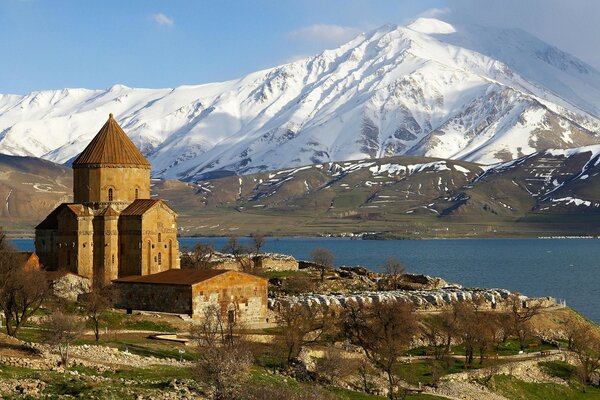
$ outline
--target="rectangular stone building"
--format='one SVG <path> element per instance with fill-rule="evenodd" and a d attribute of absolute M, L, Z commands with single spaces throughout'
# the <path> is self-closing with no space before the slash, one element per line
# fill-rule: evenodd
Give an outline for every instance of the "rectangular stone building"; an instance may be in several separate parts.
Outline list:
<path fill-rule="evenodd" d="M 117 307 L 129 310 L 151 311 L 181 314 L 187 314 L 196 319 L 201 319 L 207 307 L 214 305 L 219 308 L 224 319 L 232 318 L 239 324 L 245 327 L 260 327 L 268 324 L 267 279 L 236 271 L 207 269 L 174 269 L 150 275 L 126 277 L 113 281 L 115 287 L 119 292 Z"/>

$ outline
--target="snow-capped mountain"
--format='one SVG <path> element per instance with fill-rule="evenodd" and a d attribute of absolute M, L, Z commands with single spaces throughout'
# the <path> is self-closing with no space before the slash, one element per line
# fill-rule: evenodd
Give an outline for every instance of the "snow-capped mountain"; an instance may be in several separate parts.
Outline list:
<path fill-rule="evenodd" d="M 487 163 L 510 160 L 545 148 L 566 148 L 600 143 L 600 71 L 522 31 L 468 26 L 454 26 L 439 20 L 422 18 L 405 27 L 387 25 L 359 36 L 336 49 L 326 51 L 316 56 L 251 74 L 234 81 L 169 89 L 135 89 L 117 85 L 107 90 L 70 89 L 36 92 L 24 96 L 0 95 L 0 152 L 16 155 L 32 155 L 63 163 L 69 161 L 83 149 L 111 112 L 153 164 L 153 176 L 186 180 L 237 173 L 246 173 L 325 162 L 406 154 L 459 159 Z"/>

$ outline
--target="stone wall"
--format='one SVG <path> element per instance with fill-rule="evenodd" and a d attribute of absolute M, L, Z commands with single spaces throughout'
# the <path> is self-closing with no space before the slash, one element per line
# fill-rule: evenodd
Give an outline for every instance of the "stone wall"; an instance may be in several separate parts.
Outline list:
<path fill-rule="evenodd" d="M 235 316 L 236 321 L 241 325 L 247 327 L 260 327 L 268 324 L 267 293 L 268 280 L 241 273 L 239 274 L 225 274 L 195 285 L 193 289 L 193 319 L 202 319 L 206 309 L 211 306 L 217 306 L 226 320 L 230 314 Z"/>
<path fill-rule="evenodd" d="M 394 300 L 406 302 L 413 304 L 415 308 L 422 310 L 438 310 L 449 309 L 455 302 L 470 301 L 482 301 L 482 309 L 508 310 L 510 304 L 506 301 L 512 293 L 504 289 L 468 289 L 452 287 L 432 290 L 406 290 L 366 292 L 351 295 L 335 294 L 309 294 L 298 296 L 292 296 L 276 299 L 269 299 L 269 309 L 277 309 L 279 302 L 288 302 L 309 305 L 320 305 L 330 307 L 342 307 L 350 302 L 361 304 L 370 304 L 374 302 L 382 302 Z M 536 304 L 545 307 L 555 306 L 556 302 L 554 298 L 548 297 L 536 299 L 531 299 L 525 296 L 520 296 L 523 306 L 527 307 Z"/>
<path fill-rule="evenodd" d="M 298 261 L 292 256 L 274 253 L 266 253 L 253 257 L 253 261 L 256 268 L 263 271 L 297 271 L 299 267 Z"/>
<path fill-rule="evenodd" d="M 113 282 L 114 286 L 119 293 L 118 299 L 115 307 L 123 309 L 155 311 L 168 313 L 192 315 L 192 290 L 190 286 L 180 285 L 134 283 Z"/>

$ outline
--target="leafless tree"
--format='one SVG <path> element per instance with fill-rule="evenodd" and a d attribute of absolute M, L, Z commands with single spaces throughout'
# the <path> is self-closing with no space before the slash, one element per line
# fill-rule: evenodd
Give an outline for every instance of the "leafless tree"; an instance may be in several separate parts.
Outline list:
<path fill-rule="evenodd" d="M 388 382 L 388 397 L 393 400 L 405 397 L 407 392 L 400 387 L 396 371 L 398 360 L 408 349 L 412 340 L 418 329 L 417 319 L 410 305 L 399 301 L 387 301 L 385 302 L 376 302 L 370 305 L 349 304 L 345 309 L 343 323 L 345 335 L 355 344 L 361 347 L 372 364 L 386 374 Z"/>
<path fill-rule="evenodd" d="M 101 325 L 105 318 L 105 313 L 114 306 L 118 295 L 117 290 L 110 286 L 98 284 L 93 287 L 91 291 L 82 297 L 81 304 L 87 319 L 91 326 L 94 333 L 96 342 L 100 340 Z"/>
<path fill-rule="evenodd" d="M 215 253 L 213 247 L 211 243 L 197 243 L 191 251 L 185 252 L 182 253 L 181 259 L 180 263 L 182 268 L 189 268 L 202 269 L 211 268 L 212 264 L 211 262 Z"/>
<path fill-rule="evenodd" d="M 249 273 L 254 272 L 254 263 L 252 259 L 249 254 L 251 250 L 240 242 L 237 236 L 233 235 L 228 237 L 228 240 L 222 250 L 223 252 L 231 254 L 235 258 L 236 262 L 240 265 L 240 270 Z"/>
<path fill-rule="evenodd" d="M 517 338 L 519 342 L 521 350 L 525 350 L 527 339 L 532 336 L 532 330 L 531 319 L 542 311 L 539 304 L 528 304 L 521 299 L 519 295 L 513 293 L 508 300 L 510 305 L 510 315 L 512 326 L 512 332 Z"/>
<path fill-rule="evenodd" d="M 434 352 L 434 358 L 437 360 L 443 360 L 449 355 L 452 342 L 457 330 L 456 314 L 450 311 L 443 311 L 442 313 L 429 316 L 424 322 L 422 329 L 425 337 L 427 338 L 429 346 L 433 348 Z"/>
<path fill-rule="evenodd" d="M 324 281 L 325 271 L 334 267 L 334 257 L 333 253 L 329 250 L 324 248 L 316 248 L 312 251 L 311 256 L 312 262 L 318 266 L 320 270 L 320 275 L 321 281 Z"/>
<path fill-rule="evenodd" d="M 395 290 L 400 288 L 402 283 L 403 275 L 406 269 L 404 265 L 400 261 L 393 257 L 389 257 L 384 263 L 383 268 L 386 274 L 385 278 L 380 281 L 382 282 L 381 289 L 384 290 Z"/>
<path fill-rule="evenodd" d="M 254 232 L 250 235 L 252 240 L 253 247 L 256 257 L 260 254 L 261 250 L 264 246 L 266 242 L 266 236 L 264 233 L 257 231 L 258 232 Z"/>
<path fill-rule="evenodd" d="M 303 347 L 318 340 L 324 332 L 326 327 L 324 311 L 321 307 L 313 305 L 308 305 L 284 303 L 280 303 L 277 315 L 277 323 L 281 330 L 279 338 L 280 344 L 283 350 L 285 359 L 288 364 L 296 360 Z"/>
<path fill-rule="evenodd" d="M 22 262 L 17 253 L 0 230 L 0 307 L 4 314 L 4 320 L 8 336 L 16 336 L 19 330 L 35 312 L 39 309 L 42 304 L 51 294 L 51 288 L 44 272 L 36 270 L 25 270 Z"/>
<path fill-rule="evenodd" d="M 324 351 L 323 357 L 319 358 L 315 361 L 315 370 L 320 377 L 324 379 L 324 381 L 330 384 L 337 384 L 357 372 L 359 366 L 357 360 L 344 357 L 342 351 L 332 345 L 328 345 Z"/>
<path fill-rule="evenodd" d="M 61 363 L 63 367 L 67 367 L 69 360 L 69 349 L 73 342 L 80 337 L 84 326 L 83 321 L 75 315 L 66 314 L 61 311 L 54 311 L 49 317 L 42 332 L 42 340 L 46 343 L 57 348 L 61 358 Z"/>
<path fill-rule="evenodd" d="M 596 372 L 600 370 L 600 334 L 588 324 L 582 321 L 576 321 L 574 327 L 572 339 L 572 350 L 577 361 L 576 370 L 581 383 L 585 386 L 591 382 L 592 375 Z"/>
<path fill-rule="evenodd" d="M 210 306 L 204 311 L 201 323 L 192 327 L 192 337 L 198 344 L 198 348 L 197 374 L 199 379 L 212 387 L 214 400 L 236 400 L 241 398 L 244 387 L 250 376 L 252 361 L 252 356 L 242 341 L 234 334 L 235 328 L 235 320 L 224 316 L 218 306 Z"/>

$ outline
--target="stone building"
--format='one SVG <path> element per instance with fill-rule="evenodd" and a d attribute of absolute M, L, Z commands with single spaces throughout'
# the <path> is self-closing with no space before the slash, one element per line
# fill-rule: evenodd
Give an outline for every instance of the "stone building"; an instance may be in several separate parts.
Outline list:
<path fill-rule="evenodd" d="M 123 276 L 151 274 L 179 267 L 179 251 L 176 233 L 176 214 L 163 200 L 150 198 L 150 164 L 133 143 L 110 114 L 107 122 L 72 164 L 74 183 L 74 203 L 62 203 L 36 227 L 35 249 L 42 264 L 49 270 L 63 269 L 98 282 L 108 282 Z"/>
<path fill-rule="evenodd" d="M 132 276 L 118 279 L 112 282 L 119 293 L 116 307 L 126 309 L 130 312 L 134 310 L 151 311 L 181 314 L 187 314 L 196 319 L 202 319 L 205 309 L 210 306 L 217 306 L 225 320 L 233 320 L 245 327 L 260 327 L 268 324 L 267 279 L 236 271 L 209 269 L 178 269 L 145 276 Z"/>

